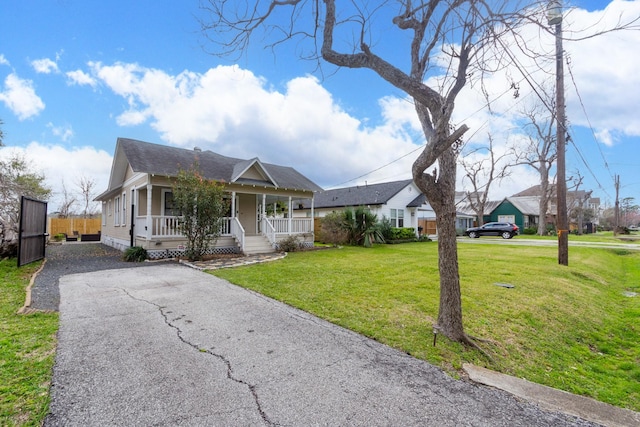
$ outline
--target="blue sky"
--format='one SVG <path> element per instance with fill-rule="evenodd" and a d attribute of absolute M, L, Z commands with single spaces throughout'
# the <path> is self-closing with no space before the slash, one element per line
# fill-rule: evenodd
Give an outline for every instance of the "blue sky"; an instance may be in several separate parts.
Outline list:
<path fill-rule="evenodd" d="M 117 137 L 125 137 L 187 148 L 197 146 L 223 154 L 292 166 L 325 188 L 408 178 L 419 147 L 422 143 L 413 107 L 400 92 L 367 70 L 335 70 L 325 64 L 325 75 L 315 72 L 314 63 L 297 59 L 294 45 L 282 46 L 274 54 L 257 44 L 236 61 L 211 56 L 202 46 L 211 48 L 200 32 L 198 1 L 140 0 L 133 1 L 27 0 L 3 2 L 0 10 L 0 117 L 6 147 L 0 149 L 0 157 L 20 150 L 44 173 L 55 194 L 49 208 L 56 211 L 63 181 L 68 191 L 77 191 L 75 184 L 82 175 L 96 179 L 97 193 L 105 190 Z M 581 189 L 591 190 L 610 206 L 615 198 L 613 174 L 620 175 L 622 197 L 634 197 L 640 204 L 640 117 L 637 113 L 640 97 L 640 57 L 636 54 L 640 41 L 640 31 L 626 31 L 583 41 L 564 43 L 571 60 L 571 74 L 567 74 L 567 103 L 573 141 L 567 151 L 567 175 L 577 171 L 585 177 Z M 468 148 L 486 143 L 486 134 L 491 131 L 499 151 L 515 144 L 521 131 L 514 113 L 534 97 L 523 84 L 519 98 L 502 97 L 494 104 L 496 115 L 490 115 L 481 98 L 469 88 L 458 98 L 455 120 L 470 125 Z M 586 1 L 573 3 L 564 26 L 573 34 L 585 35 L 577 30 L 640 16 L 640 1 Z M 537 183 L 534 172 L 520 167 L 490 192 L 493 200 L 508 196 Z M 497 74 L 486 81 L 493 94 L 504 93 L 513 71 Z M 376 44 L 384 48 L 401 40 L 380 40 Z M 401 51 L 387 48 L 402 61 Z M 460 177 L 459 190 L 468 185 Z"/>

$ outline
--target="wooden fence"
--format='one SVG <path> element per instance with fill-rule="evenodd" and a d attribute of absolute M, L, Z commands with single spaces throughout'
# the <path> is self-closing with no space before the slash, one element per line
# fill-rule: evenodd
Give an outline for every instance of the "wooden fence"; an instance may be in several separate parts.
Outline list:
<path fill-rule="evenodd" d="M 102 222 L 101 218 L 94 218 L 90 219 L 80 218 L 49 218 L 47 226 L 48 232 L 51 237 L 61 233 L 69 235 L 73 235 L 75 230 L 78 234 L 96 234 L 100 232 Z"/>
<path fill-rule="evenodd" d="M 437 230 L 436 223 L 435 219 L 418 219 L 418 226 L 423 228 L 422 229 L 422 235 L 433 235 L 437 234 Z"/>

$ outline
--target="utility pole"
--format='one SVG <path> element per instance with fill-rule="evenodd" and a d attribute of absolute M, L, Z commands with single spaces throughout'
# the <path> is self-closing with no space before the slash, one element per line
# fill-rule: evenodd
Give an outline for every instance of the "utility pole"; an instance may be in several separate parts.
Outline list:
<path fill-rule="evenodd" d="M 549 25 L 555 25 L 556 57 L 556 102 L 557 114 L 556 119 L 557 125 L 556 129 L 557 157 L 557 181 L 556 185 L 557 201 L 557 211 L 556 222 L 558 238 L 558 264 L 568 266 L 568 238 L 569 228 L 568 224 L 566 196 L 567 191 L 566 182 L 566 163 L 565 159 L 566 147 L 565 134 L 566 136 L 566 127 L 563 60 L 564 56 L 562 38 L 562 5 L 560 1 L 553 0 L 549 3 L 548 14 L 548 21 Z"/>
<path fill-rule="evenodd" d="M 619 201 L 619 197 L 620 179 L 619 175 L 615 175 L 614 177 L 616 194 L 615 200 L 614 211 L 614 217 L 615 221 L 614 228 L 614 236 L 617 235 L 620 223 Z"/>

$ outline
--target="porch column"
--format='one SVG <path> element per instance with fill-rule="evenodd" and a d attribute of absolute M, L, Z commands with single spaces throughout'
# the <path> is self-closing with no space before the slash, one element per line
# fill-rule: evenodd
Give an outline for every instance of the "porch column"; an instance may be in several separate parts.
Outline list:
<path fill-rule="evenodd" d="M 289 196 L 288 201 L 288 234 L 291 235 L 292 233 L 292 198 L 293 197 Z"/>
<path fill-rule="evenodd" d="M 232 192 L 231 209 L 231 218 L 235 218 L 236 214 L 236 192 L 234 191 Z"/>
<path fill-rule="evenodd" d="M 311 203 L 311 232 L 314 237 L 314 241 L 315 240 L 314 229 L 315 231 L 314 220 L 314 198 L 312 194 Z"/>
<path fill-rule="evenodd" d="M 151 240 L 153 228 L 152 215 L 151 216 L 152 208 L 152 190 L 153 186 L 151 184 L 147 184 L 147 211 L 146 218 L 147 216 L 146 223 L 146 237 L 147 241 Z"/>

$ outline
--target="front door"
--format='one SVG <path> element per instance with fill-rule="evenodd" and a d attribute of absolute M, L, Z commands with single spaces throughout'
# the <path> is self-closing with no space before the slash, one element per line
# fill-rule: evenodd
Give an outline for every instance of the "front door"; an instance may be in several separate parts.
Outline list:
<path fill-rule="evenodd" d="M 238 218 L 247 235 L 253 235 L 257 234 L 257 226 L 256 228 L 257 218 L 256 214 L 257 210 L 257 199 L 255 194 L 238 194 Z"/>

